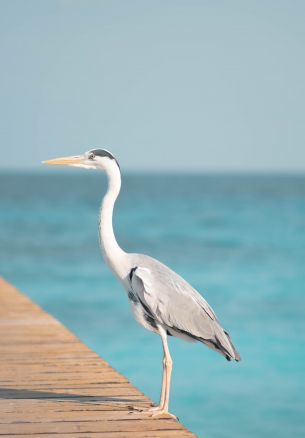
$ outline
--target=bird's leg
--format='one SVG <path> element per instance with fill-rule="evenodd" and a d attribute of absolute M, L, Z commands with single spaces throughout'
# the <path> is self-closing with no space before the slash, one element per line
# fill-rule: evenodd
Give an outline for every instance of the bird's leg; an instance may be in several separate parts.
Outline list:
<path fill-rule="evenodd" d="M 161 390 L 159 406 L 163 406 L 164 402 L 165 402 L 165 398 L 167 381 L 167 366 L 166 361 L 164 356 L 163 361 L 163 365 L 162 382 L 162 386 Z"/>
<path fill-rule="evenodd" d="M 167 340 L 167 336 L 165 331 L 163 328 L 159 328 L 159 333 L 161 337 L 164 355 L 163 364 L 163 371 L 162 388 L 160 400 L 160 404 L 154 409 L 153 416 L 163 417 L 170 416 L 177 418 L 168 412 L 169 402 L 170 386 L 172 367 L 172 361 L 168 347 Z"/>
<path fill-rule="evenodd" d="M 164 404 L 165 402 L 166 387 L 167 381 L 167 374 L 166 361 L 164 356 L 163 361 L 163 365 L 162 382 L 160 398 L 160 401 L 158 406 L 154 406 L 147 408 L 143 408 L 134 406 L 133 409 L 134 410 L 141 412 L 150 412 L 159 411 Z"/>
<path fill-rule="evenodd" d="M 172 361 L 168 347 L 167 340 L 167 336 L 165 330 L 159 326 L 158 330 L 162 340 L 163 351 L 164 355 L 163 362 L 163 366 L 162 385 L 159 405 L 146 409 L 141 409 L 134 407 L 133 409 L 137 411 L 141 411 L 145 413 L 151 414 L 152 417 L 164 417 L 166 418 L 171 417 L 176 419 L 176 417 L 168 412 L 169 402 L 170 385 L 172 366 Z"/>
<path fill-rule="evenodd" d="M 170 385 L 172 366 L 172 361 L 168 347 L 167 340 L 167 334 L 163 328 L 159 327 L 158 330 L 161 337 L 163 349 L 164 356 L 163 361 L 163 367 L 162 386 L 159 405 L 148 409 L 148 412 L 152 414 L 153 417 L 171 417 L 176 419 L 176 417 L 168 412 L 169 403 Z"/>
<path fill-rule="evenodd" d="M 159 405 L 157 406 L 153 406 L 147 409 L 147 408 L 138 407 L 136 406 L 132 406 L 133 410 L 141 412 L 150 412 L 159 411 L 161 406 L 163 406 L 165 402 L 165 398 L 167 381 L 167 364 L 166 359 L 164 354 L 163 362 L 162 381 L 160 399 Z"/>
<path fill-rule="evenodd" d="M 164 405 L 165 401 L 166 388 L 167 382 L 167 366 L 166 361 L 164 356 L 163 360 L 163 364 L 162 381 L 161 392 L 160 397 L 160 401 L 158 406 L 154 406 L 149 408 L 148 411 L 151 412 L 157 411 L 161 409 L 159 408 Z"/>

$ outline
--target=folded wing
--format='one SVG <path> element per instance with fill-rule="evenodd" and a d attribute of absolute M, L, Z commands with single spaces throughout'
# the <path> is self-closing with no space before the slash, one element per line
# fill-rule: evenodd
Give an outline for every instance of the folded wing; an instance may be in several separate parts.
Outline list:
<path fill-rule="evenodd" d="M 229 336 L 220 325 L 214 312 L 204 298 L 188 283 L 184 279 L 164 265 L 161 264 L 150 267 L 138 266 L 133 269 L 130 278 L 132 290 L 137 296 L 145 310 L 152 315 L 157 324 L 161 324 L 166 329 L 168 334 L 188 340 L 192 341 L 196 340 L 204 343 L 211 348 L 219 352 L 229 360 L 234 359 L 239 361 L 240 357 L 233 345 Z"/>

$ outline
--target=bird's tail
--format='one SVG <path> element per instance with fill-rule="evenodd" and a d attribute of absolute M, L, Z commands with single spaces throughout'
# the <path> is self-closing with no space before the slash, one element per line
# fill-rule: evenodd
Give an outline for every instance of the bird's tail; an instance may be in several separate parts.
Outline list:
<path fill-rule="evenodd" d="M 234 354 L 230 357 L 233 359 L 238 362 L 241 360 L 240 354 L 238 352 L 233 344 L 229 335 L 225 330 L 224 333 L 226 336 L 228 340 L 232 350 Z"/>
<path fill-rule="evenodd" d="M 223 355 L 228 361 L 232 360 L 232 359 L 238 362 L 242 359 L 233 344 L 228 333 L 224 330 L 223 330 L 221 326 L 217 324 L 217 325 L 213 339 L 201 339 L 201 341 L 211 348 Z"/>

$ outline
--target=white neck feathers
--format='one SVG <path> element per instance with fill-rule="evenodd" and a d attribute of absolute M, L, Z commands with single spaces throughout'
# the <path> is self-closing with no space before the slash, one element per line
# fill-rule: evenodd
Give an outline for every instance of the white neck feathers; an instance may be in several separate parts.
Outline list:
<path fill-rule="evenodd" d="M 121 183 L 121 178 L 120 171 L 115 161 L 111 160 L 105 170 L 108 178 L 108 189 L 103 199 L 100 210 L 99 225 L 99 234 L 102 251 L 105 259 L 111 270 L 121 279 L 127 275 L 125 264 L 125 258 L 126 254 L 120 247 L 117 242 L 114 234 L 112 221 L 114 205 L 120 191 Z"/>

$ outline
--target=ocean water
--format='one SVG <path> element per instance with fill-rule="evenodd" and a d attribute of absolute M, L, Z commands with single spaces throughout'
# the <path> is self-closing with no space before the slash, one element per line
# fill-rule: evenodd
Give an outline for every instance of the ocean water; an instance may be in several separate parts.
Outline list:
<path fill-rule="evenodd" d="M 180 273 L 202 293 L 214 309 L 223 325 L 229 332 L 242 357 L 242 363 L 232 363 L 200 344 L 191 344 L 175 339 L 169 339 L 174 364 L 171 397 L 171 410 L 182 422 L 199 436 L 211 438 L 305 437 L 305 176 L 273 175 L 202 175 L 155 175 L 123 174 L 123 189 L 116 206 L 114 223 L 118 241 L 126 251 L 146 253 L 158 258 Z M 71 169 L 63 173 L 49 171 L 41 174 L 1 173 L 0 178 L 0 273 L 65 324 L 86 343 L 157 402 L 160 389 L 162 352 L 159 337 L 146 331 L 133 320 L 125 293 L 104 264 L 99 250 L 97 230 L 97 217 L 100 200 L 106 188 L 106 180 L 102 174 Z"/>

